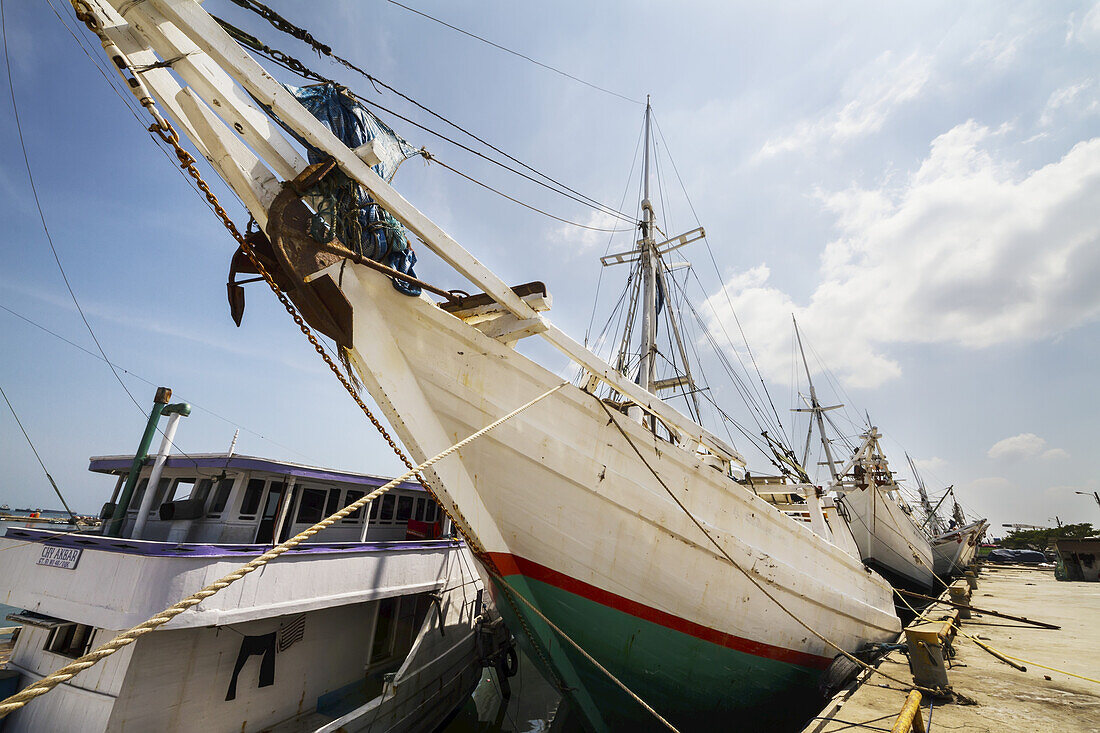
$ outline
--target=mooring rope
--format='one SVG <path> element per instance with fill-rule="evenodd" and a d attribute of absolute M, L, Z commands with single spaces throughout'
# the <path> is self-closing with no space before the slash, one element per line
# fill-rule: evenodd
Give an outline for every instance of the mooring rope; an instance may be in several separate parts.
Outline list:
<path fill-rule="evenodd" d="M 912 685 L 865 662 L 846 650 L 814 628 L 786 606 L 746 569 L 736 562 L 705 526 L 697 519 L 668 486 L 644 456 L 604 403 L 593 395 L 603 408 L 609 419 L 664 490 L 691 521 L 715 547 L 725 560 L 741 573 L 759 590 L 800 626 L 825 644 L 863 669 L 880 675 L 907 688 Z M 945 690 L 916 686 L 916 689 L 935 695 L 943 695 Z"/>
<path fill-rule="evenodd" d="M 135 641 L 140 637 L 167 623 L 173 618 L 256 570 L 384 494 L 391 489 L 494 429 L 564 387 L 569 382 L 563 382 L 481 429 L 398 477 L 240 567 L 138 625 L 117 635 L 113 639 L 71 663 L 53 672 L 0 703 L 0 719 L 24 706 L 33 699 L 46 693 Z"/>
<path fill-rule="evenodd" d="M 980 648 L 994 656 L 999 654 L 1007 658 L 1027 665 L 1031 665 L 1100 685 L 1100 680 L 1095 679 L 1082 675 L 1013 656 L 971 636 L 961 629 L 960 625 L 956 625 L 957 633 L 973 642 Z M 935 620 L 930 619 L 917 610 L 900 594 L 896 594 L 915 616 L 917 618 L 928 623 L 939 623 Z M 931 602 L 930 607 L 936 604 Z"/>
<path fill-rule="evenodd" d="M 511 593 L 517 597 L 554 631 L 573 646 L 580 654 L 660 722 L 674 733 L 678 733 L 678 729 L 662 716 L 639 696 L 631 690 L 611 672 L 602 665 L 567 634 L 545 616 L 537 607 L 524 597 L 500 575 L 495 575 L 496 579 Z"/>

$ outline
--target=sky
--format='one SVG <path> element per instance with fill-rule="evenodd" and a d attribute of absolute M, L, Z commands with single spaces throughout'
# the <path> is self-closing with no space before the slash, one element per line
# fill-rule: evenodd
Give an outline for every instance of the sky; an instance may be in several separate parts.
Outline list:
<path fill-rule="evenodd" d="M 693 265 L 693 299 L 712 334 L 742 331 L 790 442 L 802 450 L 806 417 L 790 413 L 807 386 L 794 367 L 791 315 L 798 317 L 822 402 L 846 404 L 834 414 L 838 430 L 849 442 L 867 418 L 885 434 L 887 455 L 910 487 L 904 452 L 914 457 L 933 495 L 952 485 L 966 510 L 1000 525 L 1100 521 L 1100 505 L 1074 492 L 1100 490 L 1092 465 L 1100 391 L 1095 375 L 1100 345 L 1100 3 L 951 3 L 564 3 L 418 2 L 412 6 L 624 97 L 652 100 L 657 126 L 657 214 L 669 235 L 705 224 L 708 240 L 679 250 Z M 88 456 L 134 451 L 157 384 L 195 407 L 175 440 L 183 452 L 223 452 L 239 428 L 238 452 L 385 475 L 400 466 L 270 295 L 251 285 L 242 328 L 230 320 L 223 287 L 234 242 L 104 77 L 101 51 L 58 0 L 6 6 L 7 51 L 24 140 L 47 227 L 77 299 L 119 378 L 103 362 L 68 293 L 35 206 L 7 88 L 0 95 L 0 221 L 0 344 L 0 382 L 44 462 L 76 510 L 96 512 L 114 483 L 86 472 Z M 390 3 L 321 1 L 308 5 L 272 1 L 271 6 L 364 69 L 540 171 L 629 214 L 638 210 L 637 144 L 644 108 L 467 37 Z M 549 219 L 419 160 L 409 160 L 394 181 L 404 196 L 510 283 L 544 280 L 555 298 L 549 318 L 578 339 L 607 320 L 625 273 L 600 267 L 599 255 L 631 247 L 631 234 L 609 236 Z M 564 219 L 603 228 L 614 220 L 513 176 L 408 123 L 382 115 L 401 135 L 476 179 Z M 443 132 L 442 124 L 224 0 L 207 0 L 203 7 L 420 124 Z M 57 507 L 44 474 L 5 404 L 0 406 L 0 503 Z M 450 288 L 464 284 L 422 246 L 418 274 Z M 746 425 L 753 417 L 731 386 L 712 381 L 712 396 Z M 525 352 L 565 375 L 569 366 L 548 347 L 524 343 Z M 213 185 L 239 226 L 248 218 L 227 188 Z M 738 333 L 726 356 L 750 359 Z M 718 377 L 714 356 L 699 365 Z"/>

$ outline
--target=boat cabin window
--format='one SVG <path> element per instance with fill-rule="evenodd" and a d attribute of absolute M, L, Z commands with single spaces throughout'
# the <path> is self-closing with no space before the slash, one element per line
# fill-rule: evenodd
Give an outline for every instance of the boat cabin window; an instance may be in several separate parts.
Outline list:
<path fill-rule="evenodd" d="M 142 478 L 136 488 L 129 504 L 128 513 L 137 514 L 148 486 L 148 478 Z M 171 483 L 172 479 L 163 476 L 158 483 L 158 490 L 151 505 L 151 512 L 156 512 Z"/>
<path fill-rule="evenodd" d="M 148 478 L 141 478 L 133 493 L 127 512 L 136 514 L 139 507 L 148 483 Z"/>
<path fill-rule="evenodd" d="M 195 489 L 196 483 L 196 478 L 181 478 L 176 480 L 171 491 L 166 493 L 164 498 L 164 502 L 179 501 L 190 499 Z M 209 479 L 206 484 L 209 485 Z"/>
<path fill-rule="evenodd" d="M 218 481 L 217 488 L 214 493 L 212 501 L 208 510 L 208 516 L 216 516 L 221 514 L 225 510 L 234 481 L 229 478 L 225 478 Z"/>
<path fill-rule="evenodd" d="M 302 493 L 298 508 L 296 522 L 314 524 L 318 522 L 322 519 L 327 497 L 327 492 L 322 489 L 304 489 Z"/>
<path fill-rule="evenodd" d="M 328 497 L 324 512 L 325 517 L 330 516 L 347 504 L 340 503 L 341 489 L 331 488 L 328 492 Z"/>
<path fill-rule="evenodd" d="M 346 506 L 356 501 L 364 496 L 366 492 L 354 490 L 347 490 L 346 497 L 343 502 L 343 505 Z M 362 517 L 363 510 L 360 508 L 348 515 L 343 521 L 345 523 L 351 523 L 358 522 Z"/>
<path fill-rule="evenodd" d="M 71 658 L 78 658 L 87 653 L 90 649 L 95 629 L 89 625 L 74 623 L 65 623 L 52 629 L 43 648 L 47 651 Z"/>
<path fill-rule="evenodd" d="M 391 523 L 393 519 L 394 513 L 395 497 L 391 494 L 385 494 L 382 498 L 382 502 L 379 519 L 380 523 Z"/>
<path fill-rule="evenodd" d="M 240 512 L 240 518 L 253 518 L 258 510 L 265 484 L 265 479 L 251 479 L 248 483 L 242 502 Z"/>
<path fill-rule="evenodd" d="M 411 518 L 414 500 L 412 496 L 404 495 L 398 496 L 396 518 L 398 522 L 407 521 Z"/>

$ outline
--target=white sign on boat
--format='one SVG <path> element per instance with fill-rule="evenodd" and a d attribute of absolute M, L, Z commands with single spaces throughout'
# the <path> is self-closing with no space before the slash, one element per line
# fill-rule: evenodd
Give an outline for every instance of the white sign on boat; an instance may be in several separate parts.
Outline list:
<path fill-rule="evenodd" d="M 75 569 L 82 553 L 82 548 L 64 548 L 60 547 L 44 546 L 37 564 L 47 566 L 67 569 L 70 570 Z"/>

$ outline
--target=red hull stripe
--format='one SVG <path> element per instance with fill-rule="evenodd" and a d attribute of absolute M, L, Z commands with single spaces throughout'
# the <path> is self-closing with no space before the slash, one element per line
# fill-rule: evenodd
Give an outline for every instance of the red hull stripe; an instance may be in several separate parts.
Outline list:
<path fill-rule="evenodd" d="M 584 582 L 527 559 L 507 553 L 488 553 L 496 565 L 505 576 L 520 575 L 552 586 L 619 611 L 710 643 L 757 656 L 806 667 L 824 669 L 832 662 L 830 658 L 775 646 L 739 637 L 704 626 L 615 594 Z"/>

